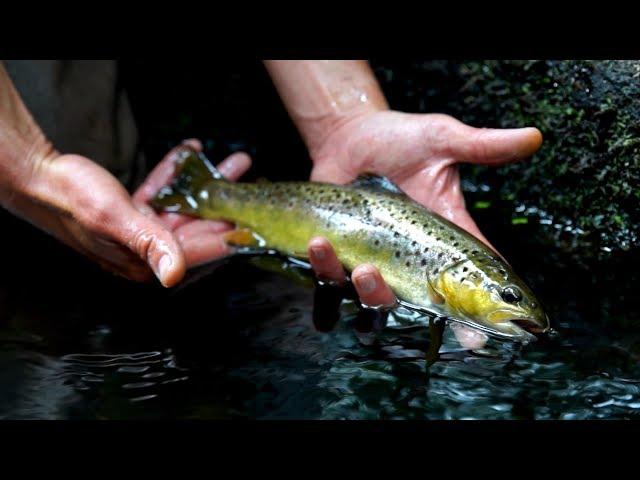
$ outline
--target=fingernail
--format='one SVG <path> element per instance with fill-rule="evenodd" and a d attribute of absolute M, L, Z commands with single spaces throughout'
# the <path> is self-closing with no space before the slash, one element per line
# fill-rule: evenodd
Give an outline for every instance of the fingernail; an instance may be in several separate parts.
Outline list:
<path fill-rule="evenodd" d="M 172 261 L 169 255 L 164 254 L 161 258 L 158 264 L 157 272 L 155 272 L 157 276 L 161 283 L 165 284 L 166 278 L 172 265 Z"/>
<path fill-rule="evenodd" d="M 375 277 L 371 274 L 367 274 L 365 275 L 359 276 L 355 278 L 355 282 L 357 287 L 360 292 L 367 294 L 372 292 L 376 287 L 376 282 Z"/>
<path fill-rule="evenodd" d="M 225 161 L 217 166 L 218 169 L 223 176 L 229 176 L 230 173 L 235 170 L 235 164 L 236 162 L 235 157 L 228 157 Z"/>
<path fill-rule="evenodd" d="M 312 246 L 311 251 L 314 257 L 318 260 L 323 260 L 325 257 L 325 252 L 323 248 L 313 247 Z"/>

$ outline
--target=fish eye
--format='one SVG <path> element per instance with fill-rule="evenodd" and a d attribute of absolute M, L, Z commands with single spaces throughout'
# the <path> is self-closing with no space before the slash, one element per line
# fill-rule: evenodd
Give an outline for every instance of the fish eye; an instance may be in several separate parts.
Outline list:
<path fill-rule="evenodd" d="M 501 296 L 504 301 L 508 303 L 516 303 L 522 300 L 522 294 L 520 290 L 516 287 L 512 286 L 507 286 L 502 291 Z"/>

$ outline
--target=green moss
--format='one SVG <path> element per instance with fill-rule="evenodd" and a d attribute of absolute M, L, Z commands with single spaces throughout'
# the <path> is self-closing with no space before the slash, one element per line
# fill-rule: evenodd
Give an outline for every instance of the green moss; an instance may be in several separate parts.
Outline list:
<path fill-rule="evenodd" d="M 473 208 L 476 209 L 486 209 L 490 207 L 491 206 L 491 202 L 489 201 L 477 201 L 473 204 Z"/>

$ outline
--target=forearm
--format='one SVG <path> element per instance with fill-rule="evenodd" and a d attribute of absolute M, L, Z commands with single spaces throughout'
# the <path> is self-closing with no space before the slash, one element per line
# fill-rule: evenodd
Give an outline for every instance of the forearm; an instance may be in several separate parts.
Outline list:
<path fill-rule="evenodd" d="M 22 190 L 42 161 L 52 150 L 51 146 L 22 101 L 5 69 L 0 62 L 0 203 L 4 203 L 12 190 Z"/>
<path fill-rule="evenodd" d="M 388 109 L 388 104 L 371 69 L 366 61 L 337 61 L 331 60 L 289 61 L 265 60 L 265 65 L 290 115 L 300 132 L 312 156 L 330 133 L 352 119 L 376 111 Z"/>

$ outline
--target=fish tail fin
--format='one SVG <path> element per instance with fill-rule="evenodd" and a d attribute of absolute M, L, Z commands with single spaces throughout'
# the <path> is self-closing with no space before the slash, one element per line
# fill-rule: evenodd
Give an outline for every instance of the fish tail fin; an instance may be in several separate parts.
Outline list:
<path fill-rule="evenodd" d="M 188 214 L 197 214 L 198 203 L 195 197 L 205 184 L 213 180 L 226 181 L 222 175 L 203 153 L 189 149 L 181 152 L 175 164 L 176 172 L 174 180 L 171 185 L 162 188 L 151 202 L 154 207 L 164 211 Z"/>

